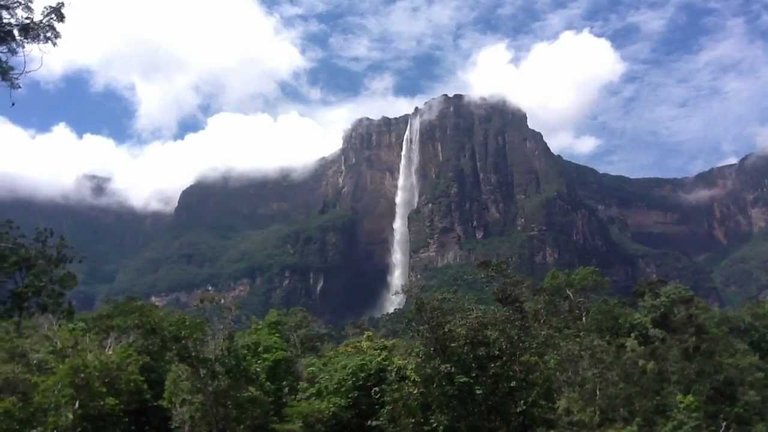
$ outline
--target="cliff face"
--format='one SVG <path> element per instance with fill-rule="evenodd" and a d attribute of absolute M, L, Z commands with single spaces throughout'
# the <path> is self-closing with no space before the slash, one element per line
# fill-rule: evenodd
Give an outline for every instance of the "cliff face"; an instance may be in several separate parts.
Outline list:
<path fill-rule="evenodd" d="M 251 311 L 262 314 L 269 307 L 302 306 L 331 321 L 359 317 L 375 307 L 386 279 L 400 153 L 408 115 L 396 119 L 358 120 L 346 133 L 342 150 L 321 161 L 309 172 L 258 179 L 226 178 L 198 183 L 183 191 L 166 233 L 123 269 L 113 292 L 133 292 L 143 296 L 161 294 L 158 298 L 179 298 L 172 293 L 199 289 L 210 285 L 227 289 L 247 289 L 246 302 Z"/>
<path fill-rule="evenodd" d="M 491 259 L 506 260 L 519 272 L 539 277 L 550 269 L 590 265 L 598 267 L 615 280 L 618 290 L 627 291 L 640 279 L 660 277 L 689 284 L 713 303 L 723 302 L 713 275 L 713 267 L 748 241 L 766 225 L 766 158 L 752 156 L 735 165 L 716 168 L 689 179 L 632 179 L 602 174 L 553 155 L 540 134 L 528 127 L 525 113 L 500 101 L 474 101 L 460 95 L 438 97 L 413 112 L 420 124 L 419 204 L 410 217 L 412 268 L 417 275 L 426 268 Z M 322 163 L 307 180 L 279 185 L 274 180 L 264 181 L 259 190 L 274 190 L 277 196 L 258 202 L 257 208 L 304 194 L 300 205 L 283 205 L 293 213 L 280 217 L 284 219 L 340 210 L 350 215 L 349 229 L 357 244 L 358 262 L 378 275 L 367 280 L 366 295 L 375 295 L 385 284 L 394 215 L 394 204 L 402 143 L 409 116 L 392 119 L 361 119 L 350 126 L 340 152 Z M 342 293 L 358 292 L 362 287 L 337 288 Z M 185 212 L 183 199 L 176 215 Z M 312 192 L 296 192 L 308 186 Z"/>
<path fill-rule="evenodd" d="M 634 240 L 645 246 L 676 250 L 698 259 L 704 258 L 719 248 L 743 242 L 765 227 L 768 215 L 766 176 L 768 172 L 768 158 L 752 154 L 736 164 L 714 168 L 690 178 L 674 179 L 636 179 L 600 174 L 591 169 L 566 162 L 569 173 L 569 182 L 577 188 L 588 202 L 601 208 L 601 213 L 606 217 L 618 217 L 622 219 Z"/>
<path fill-rule="evenodd" d="M 695 285 L 712 301 L 727 304 L 739 303 L 768 289 L 768 278 L 760 268 L 768 266 L 768 261 L 754 259 L 766 245 L 759 240 L 766 226 L 768 211 L 768 158 L 764 155 L 750 155 L 735 164 L 714 168 L 690 178 L 670 179 L 634 179 L 597 173 L 592 169 L 565 162 L 569 183 L 577 189 L 586 202 L 600 210 L 601 217 L 632 243 L 630 247 L 639 265 L 639 275 L 644 278 L 657 277 L 682 280 Z M 728 258 L 733 255 L 744 257 L 751 265 L 742 265 L 737 274 L 728 269 Z M 748 245 L 750 252 L 745 254 L 742 250 Z"/>
<path fill-rule="evenodd" d="M 519 272 L 539 278 L 550 269 L 589 265 L 598 267 L 613 279 L 618 291 L 628 291 L 638 280 L 658 277 L 685 282 L 713 303 L 736 303 L 768 292 L 765 253 L 768 247 L 764 229 L 768 220 L 768 157 L 752 155 L 733 165 L 715 168 L 688 179 L 635 179 L 604 174 L 553 155 L 540 134 L 528 127 L 525 113 L 500 101 L 474 100 L 458 95 L 439 97 L 416 109 L 413 116 L 357 120 L 346 133 L 340 151 L 319 162 L 311 172 L 260 179 L 226 178 L 194 184 L 183 192 L 174 214 L 122 256 L 108 292 L 115 295 L 136 294 L 159 299 L 178 298 L 175 293 L 205 289 L 209 285 L 239 293 L 250 310 L 261 314 L 269 307 L 303 306 L 330 320 L 360 317 L 375 306 L 386 284 L 402 140 L 410 117 L 420 121 L 419 204 L 409 217 L 414 278 L 428 274 L 426 270 L 490 259 L 505 260 Z"/>
<path fill-rule="evenodd" d="M 589 265 L 598 267 L 613 278 L 619 291 L 627 291 L 640 279 L 659 277 L 688 283 L 713 303 L 722 303 L 711 268 L 765 226 L 765 164 L 755 157 L 733 166 L 720 167 L 687 179 L 634 179 L 612 176 L 563 160 L 550 151 L 541 135 L 527 126 L 526 114 L 500 101 L 473 101 L 459 95 L 434 99 L 413 112 L 420 124 L 419 204 L 410 217 L 412 267 L 417 277 L 424 269 L 489 259 L 506 260 L 519 272 L 539 277 L 551 269 Z M 202 197 L 217 195 L 223 210 L 216 220 L 231 220 L 241 213 L 226 207 L 233 204 L 254 206 L 249 214 L 270 213 L 282 224 L 331 212 L 342 212 L 350 217 L 345 238 L 355 240 L 337 244 L 355 251 L 345 268 L 367 268 L 366 286 L 346 286 L 348 281 L 324 280 L 324 286 L 346 298 L 353 294 L 361 301 L 354 315 L 372 307 L 384 286 L 390 250 L 395 198 L 402 142 L 409 116 L 392 119 L 362 119 L 354 123 L 345 136 L 342 149 L 305 178 L 252 181 L 236 187 L 225 182 L 209 185 Z M 188 211 L 186 206 L 199 207 L 186 197 L 201 185 L 186 190 L 175 216 L 180 220 Z M 324 269 L 310 268 L 297 279 L 307 286 Z M 320 310 L 339 309 L 321 298 L 308 302 Z M 312 291 L 308 288 L 294 287 L 293 292 Z"/>
<path fill-rule="evenodd" d="M 412 242 L 417 266 L 431 266 L 487 259 L 506 259 L 525 274 L 539 275 L 551 268 L 584 265 L 598 265 L 624 282 L 626 261 L 621 254 L 611 253 L 618 249 L 593 209 L 583 204 L 565 181 L 560 159 L 551 152 L 539 133 L 528 128 L 525 114 L 501 102 L 488 101 L 474 102 L 460 96 L 438 98 L 430 103 L 421 123 L 421 189 L 419 205 L 412 215 Z"/>
<path fill-rule="evenodd" d="M 393 119 L 383 118 L 379 120 L 363 119 L 356 121 L 345 135 L 342 148 L 336 157 L 334 166 L 329 172 L 324 188 L 326 196 L 326 206 L 351 212 L 354 216 L 359 237 L 364 244 L 364 248 L 376 265 L 386 268 L 388 264 L 392 224 L 395 212 L 395 200 L 402 143 L 408 123 L 408 115 Z"/>

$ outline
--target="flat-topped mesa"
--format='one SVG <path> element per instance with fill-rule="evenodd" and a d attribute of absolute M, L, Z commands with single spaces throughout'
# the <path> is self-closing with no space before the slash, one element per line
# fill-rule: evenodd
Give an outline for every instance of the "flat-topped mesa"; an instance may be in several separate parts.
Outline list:
<path fill-rule="evenodd" d="M 525 113 L 501 100 L 473 99 L 460 95 L 444 96 L 429 101 L 422 110 L 421 131 L 421 162 L 418 175 L 422 188 L 417 213 L 434 212 L 435 208 L 443 208 L 446 203 L 455 203 L 450 220 L 424 220 L 429 235 L 449 229 L 462 239 L 477 239 L 515 229 L 526 221 L 516 218 L 515 200 L 555 190 L 559 187 L 558 176 L 559 163 L 539 134 L 528 127 Z"/>
<path fill-rule="evenodd" d="M 585 248 L 603 255 L 610 240 L 606 230 L 601 230 L 593 212 L 582 208 L 572 197 L 561 175 L 561 160 L 551 152 L 540 134 L 528 127 L 525 113 L 502 100 L 470 98 L 462 95 L 444 95 L 427 102 L 410 116 L 357 120 L 347 132 L 339 156 L 336 183 L 339 187 L 334 203 L 358 213 L 359 237 L 376 262 L 389 265 L 395 236 L 393 224 L 405 135 L 409 119 L 419 116 L 419 163 L 414 172 L 418 187 L 417 205 L 408 218 L 409 234 L 409 248 L 414 260 L 414 269 L 475 260 L 489 257 L 475 250 L 478 241 L 497 238 L 507 242 L 509 236 L 525 237 L 529 233 L 557 227 L 567 231 L 564 236 L 576 239 L 569 253 L 546 235 L 538 235 L 535 242 L 520 241 L 514 260 L 525 273 L 540 273 L 555 265 L 568 266 L 593 263 L 595 253 L 576 253 Z M 619 265 L 616 259 L 609 259 L 611 268 Z M 490 258 L 507 258 L 500 252 Z"/>
<path fill-rule="evenodd" d="M 164 217 L 160 229 L 139 217 L 134 225 L 108 214 L 78 211 L 75 219 L 70 210 L 33 203 L 0 202 L 1 217 L 67 228 L 63 231 L 87 257 L 104 257 L 104 267 L 117 269 L 105 276 L 96 269 L 81 279 L 95 288 L 110 284 L 110 294 L 145 296 L 237 285 L 247 280 L 249 312 L 260 313 L 271 307 L 304 306 L 319 316 L 334 321 L 358 318 L 374 310 L 388 286 L 399 178 L 408 121 L 416 114 L 419 119 L 418 164 L 412 164 L 416 205 L 400 224 L 407 227 L 408 246 L 400 250 L 410 272 L 400 272 L 399 281 L 410 276 L 425 284 L 438 267 L 501 259 L 522 275 L 540 277 L 551 269 L 596 266 L 613 279 L 620 292 L 630 289 L 637 281 L 656 277 L 688 284 L 710 301 L 734 304 L 765 293 L 765 246 L 768 241 L 768 157 L 753 155 L 736 164 L 712 169 L 694 177 L 673 179 L 635 179 L 610 175 L 564 160 L 551 152 L 540 133 L 529 128 L 524 112 L 500 100 L 443 95 L 400 117 L 356 120 L 345 134 L 339 151 L 318 162 L 310 173 L 267 178 L 226 178 L 196 183 L 185 190 L 172 217 Z M 132 247 L 110 248 L 126 252 L 114 256 L 103 253 L 103 245 L 124 244 Z M 105 240 L 94 241 L 91 225 L 103 223 Z"/>
<path fill-rule="evenodd" d="M 727 244 L 729 248 L 747 240 L 766 220 L 761 189 L 766 172 L 753 162 L 718 168 L 689 179 L 634 179 L 607 175 L 566 161 L 551 152 L 540 133 L 529 128 L 525 113 L 501 100 L 442 95 L 427 102 L 412 113 L 393 118 L 357 119 L 345 133 L 341 150 L 322 161 L 308 177 L 253 180 L 242 184 L 196 185 L 184 193 L 177 210 L 179 220 L 198 221 L 201 228 L 222 223 L 260 229 L 277 224 L 292 224 L 320 215 L 340 213 L 349 215 L 342 234 L 323 239 L 325 254 L 341 254 L 341 248 L 353 248 L 353 260 L 337 267 L 310 266 L 291 277 L 292 284 L 306 279 L 306 287 L 285 288 L 313 294 L 308 306 L 325 316 L 354 316 L 372 310 L 387 288 L 387 272 L 391 267 L 397 190 L 408 119 L 419 113 L 419 162 L 413 173 L 418 186 L 417 204 L 407 217 L 408 250 L 405 256 L 411 274 L 420 277 L 425 270 L 454 263 L 471 263 L 486 259 L 504 260 L 520 273 L 539 277 L 553 267 L 597 266 L 613 278 L 621 289 L 629 289 L 639 278 L 662 277 L 691 284 L 713 302 L 719 301 L 707 269 L 696 262 Z M 341 278 L 342 271 L 353 267 L 361 269 L 361 276 Z M 318 275 L 325 275 L 321 295 L 316 294 Z M 343 244 L 329 243 L 331 238 L 345 238 Z M 727 182 L 729 192 L 720 194 Z"/>
<path fill-rule="evenodd" d="M 461 95 L 444 95 L 427 102 L 410 115 L 396 118 L 362 119 L 355 122 L 346 134 L 340 154 L 341 161 L 340 180 L 342 200 L 367 215 L 363 237 L 370 238 L 377 237 L 378 251 L 389 251 L 399 238 L 390 227 L 393 220 L 403 153 L 403 144 L 409 119 L 419 118 L 421 137 L 416 146 L 420 151 L 419 164 L 414 169 L 416 184 L 423 184 L 415 198 L 420 203 L 411 218 L 420 226 L 410 234 L 420 240 L 412 249 L 433 265 L 455 260 L 460 241 L 501 234 L 527 224 L 524 220 L 518 220 L 514 202 L 518 196 L 524 198 L 555 189 L 558 185 L 555 173 L 559 163 L 539 134 L 529 129 L 525 113 L 501 100 L 474 99 Z M 426 240 L 430 250 L 420 250 Z M 400 226 L 408 225 L 401 220 Z"/>

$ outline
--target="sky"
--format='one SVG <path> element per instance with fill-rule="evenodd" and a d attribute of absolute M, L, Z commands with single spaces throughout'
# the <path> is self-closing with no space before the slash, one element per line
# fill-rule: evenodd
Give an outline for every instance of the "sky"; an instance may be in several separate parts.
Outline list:
<path fill-rule="evenodd" d="M 400 116 L 438 95 L 460 93 L 504 98 L 528 112 L 530 126 L 542 132 L 551 149 L 563 157 L 618 175 L 680 177 L 734 161 L 746 154 L 768 148 L 768 0 L 681 1 L 629 0 L 441 0 L 326 0 L 262 1 L 244 0 L 67 0 L 60 44 L 29 53 L 31 62 L 42 67 L 23 81 L 23 88 L 0 100 L 0 196 L 60 200 L 93 200 L 83 176 L 106 176 L 115 195 L 106 203 L 123 202 L 142 210 L 172 211 L 181 190 L 201 177 L 227 172 L 268 176 L 278 168 L 310 166 L 313 161 L 340 148 L 344 131 L 357 117 Z M 54 1 L 36 0 L 37 8 Z"/>

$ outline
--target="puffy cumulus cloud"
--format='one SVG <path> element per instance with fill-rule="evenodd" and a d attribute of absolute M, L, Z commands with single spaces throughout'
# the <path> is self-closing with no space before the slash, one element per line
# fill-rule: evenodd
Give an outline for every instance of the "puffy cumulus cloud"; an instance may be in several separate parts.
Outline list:
<path fill-rule="evenodd" d="M 495 43 L 480 49 L 463 75 L 471 94 L 481 96 L 500 96 L 519 106 L 528 113 L 530 124 L 542 132 L 553 150 L 580 153 L 589 153 L 601 143 L 597 138 L 588 135 L 580 136 L 575 131 L 580 123 L 589 113 L 604 87 L 608 84 L 619 80 L 626 67 L 619 54 L 607 39 L 594 36 L 588 29 L 580 32 L 568 31 L 562 32 L 556 40 L 536 43 L 522 60 L 515 62 L 515 55 L 506 42 Z"/>
<path fill-rule="evenodd" d="M 199 116 L 203 108 L 239 112 L 253 108 L 254 101 L 279 94 L 279 84 L 307 66 L 307 62 L 295 41 L 298 37 L 283 27 L 279 19 L 266 11 L 256 0 L 221 0 L 214 2 L 176 0 L 135 0 L 130 2 L 118 0 L 69 0 L 66 11 L 67 21 L 61 28 L 62 38 L 58 47 L 45 54 L 45 65 L 35 77 L 52 82 L 72 72 L 87 72 L 96 88 L 114 88 L 135 102 L 136 110 L 135 126 L 142 134 L 161 134 L 165 136 L 174 133 L 179 120 L 189 116 Z"/>
<path fill-rule="evenodd" d="M 248 174 L 269 174 L 282 167 L 296 167 L 307 165 L 337 149 L 340 144 L 341 130 L 322 126 L 314 120 L 294 112 L 273 117 L 264 113 L 251 115 L 223 112 L 208 119 L 205 129 L 176 140 L 160 140 L 141 145 L 122 145 L 106 137 L 88 134 L 79 136 L 63 123 L 45 132 L 25 130 L 0 117 L 0 176 L 3 186 L 0 190 L 0 196 L 16 196 L 49 200 L 94 200 L 83 188 L 83 176 L 93 175 L 111 178 L 110 189 L 117 194 L 106 204 L 113 204 L 115 200 L 144 210 L 169 211 L 173 209 L 182 190 L 203 175 L 221 172 Z"/>

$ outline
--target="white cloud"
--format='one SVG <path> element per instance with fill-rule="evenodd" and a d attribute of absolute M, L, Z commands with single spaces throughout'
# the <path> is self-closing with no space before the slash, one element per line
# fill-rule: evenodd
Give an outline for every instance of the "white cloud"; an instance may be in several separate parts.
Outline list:
<path fill-rule="evenodd" d="M 306 165 L 340 148 L 344 130 L 358 117 L 398 116 L 411 112 L 415 106 L 423 104 L 430 96 L 424 95 L 405 97 L 394 95 L 395 76 L 387 73 L 368 77 L 361 95 L 352 98 L 328 101 L 324 104 L 294 105 L 285 101 L 276 108 L 281 115 L 239 113 L 224 111 L 210 117 L 202 130 L 177 139 L 164 139 L 134 143 L 119 143 L 110 138 L 93 134 L 79 135 L 63 124 L 44 132 L 25 130 L 0 117 L 0 150 L 4 156 L 0 163 L 4 195 L 60 200 L 93 200 L 92 196 L 83 192 L 83 175 L 93 174 L 112 178 L 110 187 L 126 203 L 140 209 L 169 211 L 174 207 L 180 192 L 203 175 L 225 172 L 268 175 L 278 168 Z M 537 44 L 519 66 L 511 64 L 512 55 L 500 45 L 483 50 L 478 56 L 473 72 L 476 79 L 497 79 L 512 100 L 518 101 L 541 125 L 554 125 L 548 138 L 554 146 L 584 153 L 591 150 L 599 143 L 594 137 L 574 135 L 572 128 L 588 108 L 602 84 L 589 81 L 596 78 L 602 83 L 612 78 L 607 73 L 599 74 L 588 67 L 572 67 L 574 74 L 565 76 L 570 80 L 562 84 L 560 74 L 549 75 L 548 67 L 562 68 L 571 53 L 568 49 L 576 49 L 577 54 L 590 54 L 578 44 L 559 45 L 572 37 L 598 39 L 586 33 L 564 35 L 555 42 Z M 552 99 L 538 97 L 535 86 L 559 89 Z M 603 57 L 592 55 L 593 62 L 612 64 Z M 519 88 L 526 89 L 521 100 L 512 91 Z"/>
<path fill-rule="evenodd" d="M 599 139 L 589 136 L 578 136 L 575 131 L 579 124 L 589 113 L 604 87 L 620 78 L 626 66 L 608 40 L 594 36 L 587 30 L 580 32 L 568 31 L 561 33 L 556 40 L 536 43 L 519 63 L 513 62 L 515 54 L 504 41 L 483 47 L 474 58 L 464 77 L 469 86 L 471 94 L 481 96 L 501 96 L 525 110 L 533 127 L 541 131 L 554 151 L 568 151 L 587 154 L 599 145 Z"/>
<path fill-rule="evenodd" d="M 634 61 L 615 97 L 603 104 L 598 114 L 607 131 L 613 136 L 615 159 L 608 167 L 608 171 L 631 175 L 689 175 L 709 167 L 727 157 L 740 156 L 755 150 L 755 134 L 768 120 L 767 104 L 768 96 L 768 44 L 756 37 L 742 18 L 729 18 L 728 11 L 720 11 L 718 30 L 703 37 L 685 53 L 677 53 L 664 59 L 646 59 L 645 63 Z"/>
<path fill-rule="evenodd" d="M 364 115 L 370 117 L 397 116 L 411 112 L 415 106 L 423 103 L 426 99 L 398 97 L 392 94 L 392 76 L 382 75 L 369 80 L 366 90 L 359 96 L 325 105 L 305 106 L 283 106 L 281 115 L 222 112 L 209 117 L 202 130 L 174 140 L 168 139 L 137 143 L 119 143 L 110 138 L 92 134 L 78 135 L 64 123 L 44 132 L 25 130 L 0 116 L 0 126 L 0 197 L 20 197 L 64 201 L 94 201 L 94 197 L 84 190 L 83 175 L 96 175 L 111 178 L 110 189 L 118 195 L 95 201 L 106 206 L 121 202 L 143 210 L 172 211 L 181 191 L 202 176 L 229 173 L 253 176 L 274 174 L 278 169 L 305 167 L 340 148 L 344 132 L 354 120 Z"/>
<path fill-rule="evenodd" d="M 578 154 L 587 154 L 593 152 L 601 143 L 600 139 L 591 135 L 582 135 L 576 136 L 572 130 L 562 130 L 555 132 L 551 132 L 544 135 L 545 140 L 553 151 L 567 151 Z"/>
<path fill-rule="evenodd" d="M 281 26 L 280 20 L 263 9 L 258 2 L 250 0 L 220 0 L 215 3 L 199 1 L 171 0 L 136 0 L 128 2 L 119 0 L 70 0 L 66 7 L 67 21 L 62 27 L 62 38 L 58 47 L 45 54 L 45 65 L 35 77 L 52 82 L 71 72 L 82 71 L 89 73 L 95 88 L 112 87 L 134 101 L 136 108 L 135 127 L 141 133 L 170 135 L 174 132 L 180 119 L 201 114 L 201 109 L 208 105 L 214 110 L 242 111 L 253 107 L 260 97 L 279 95 L 279 84 L 307 66 L 307 62 L 295 40 L 296 36 Z"/>
<path fill-rule="evenodd" d="M 329 43 L 337 62 L 358 70 L 362 70 L 378 62 L 387 62 L 388 69 L 409 67 L 412 60 L 420 54 L 429 53 L 443 58 L 445 52 L 455 47 L 457 33 L 473 19 L 475 11 L 479 4 L 453 0 L 411 0 L 387 1 L 375 0 L 358 3 L 359 10 L 355 10 L 355 5 L 343 4 L 343 11 L 352 14 L 344 18 L 340 27 L 333 29 Z"/>
<path fill-rule="evenodd" d="M 165 211 L 172 210 L 181 191 L 202 175 L 222 171 L 248 174 L 273 172 L 276 168 L 307 165 L 337 149 L 340 144 L 341 131 L 321 126 L 318 122 L 293 112 L 275 117 L 265 114 L 250 115 L 224 112 L 209 118 L 205 129 L 178 140 L 155 141 L 141 146 L 122 145 L 106 137 L 88 134 L 79 136 L 63 123 L 43 133 L 20 129 L 0 116 L 0 151 L 3 155 L 0 165 L 4 186 L 0 192 L 6 196 L 18 196 L 58 200 L 75 200 L 85 198 L 79 195 L 83 175 L 93 174 L 112 178 L 111 186 L 128 204 L 140 209 Z"/>

